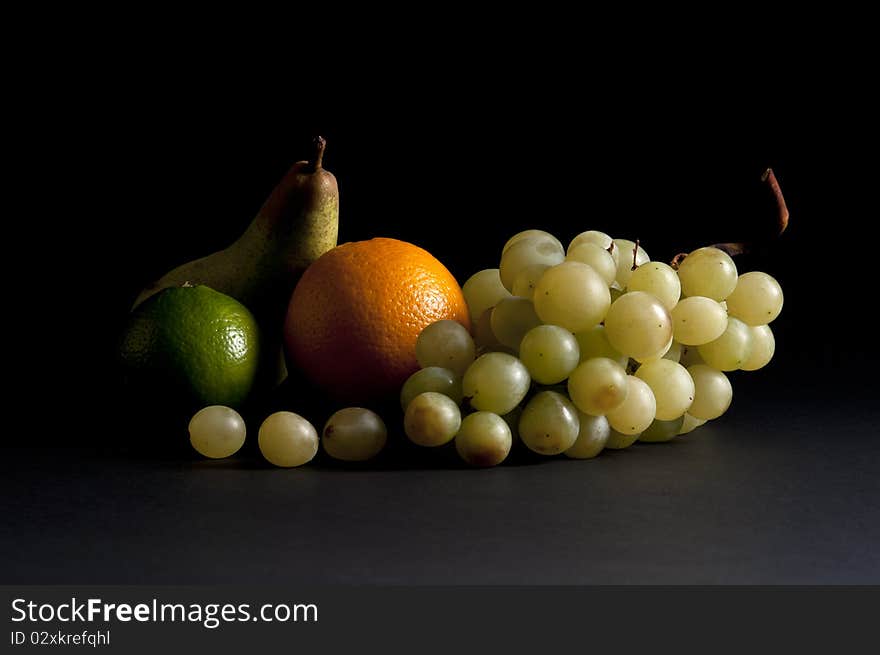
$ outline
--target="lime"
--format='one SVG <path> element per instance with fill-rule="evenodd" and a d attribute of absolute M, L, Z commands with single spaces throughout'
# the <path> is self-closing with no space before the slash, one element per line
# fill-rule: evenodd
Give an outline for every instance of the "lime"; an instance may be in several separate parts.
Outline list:
<path fill-rule="evenodd" d="M 159 400 L 195 406 L 224 405 L 236 408 L 241 407 L 253 389 L 258 370 L 259 350 L 259 331 L 255 318 L 245 306 L 233 298 L 202 285 L 166 288 L 139 305 L 131 314 L 123 333 L 120 345 L 120 356 L 127 378 L 139 391 Z"/>

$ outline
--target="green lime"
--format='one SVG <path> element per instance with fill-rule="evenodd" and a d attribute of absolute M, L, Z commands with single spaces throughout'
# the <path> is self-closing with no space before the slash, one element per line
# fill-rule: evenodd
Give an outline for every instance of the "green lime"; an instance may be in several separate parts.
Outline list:
<path fill-rule="evenodd" d="M 205 286 L 183 286 L 165 289 L 146 300 L 133 311 L 123 332 L 120 347 L 121 360 L 128 379 L 140 390 L 153 398 L 195 406 L 222 405 L 239 408 L 246 401 L 254 385 L 258 370 L 260 337 L 256 320 L 249 310 L 235 299 Z"/>

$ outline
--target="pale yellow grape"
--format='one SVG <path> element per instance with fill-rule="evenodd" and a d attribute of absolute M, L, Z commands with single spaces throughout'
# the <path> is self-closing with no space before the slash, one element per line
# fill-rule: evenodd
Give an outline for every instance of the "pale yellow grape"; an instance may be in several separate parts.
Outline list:
<path fill-rule="evenodd" d="M 613 241 L 609 235 L 603 232 L 595 230 L 589 230 L 578 234 L 569 242 L 566 252 L 570 252 L 579 245 L 585 243 L 592 243 L 606 250 L 610 247 Z M 616 246 L 613 251 L 617 250 Z"/>
<path fill-rule="evenodd" d="M 494 307 L 486 310 L 474 323 L 472 329 L 477 354 L 481 354 L 485 352 L 506 349 L 497 338 L 491 328 L 491 315 Z"/>
<path fill-rule="evenodd" d="M 697 346 L 713 341 L 722 335 L 727 327 L 728 321 L 728 314 L 718 302 L 709 298 L 701 296 L 691 296 L 680 300 L 671 312 L 674 337 L 681 344 Z"/>
<path fill-rule="evenodd" d="M 415 349 L 416 357 L 419 365 L 423 368 L 435 366 L 449 369 L 461 376 L 467 368 L 475 359 L 475 343 L 468 330 L 457 321 L 445 319 L 430 324 L 423 329 L 417 338 Z"/>
<path fill-rule="evenodd" d="M 580 262 L 568 261 L 547 269 L 536 285 L 534 296 L 534 308 L 543 322 L 561 326 L 575 333 L 597 325 L 604 319 L 611 303 L 609 288 L 599 274 L 589 266 Z"/>
<path fill-rule="evenodd" d="M 534 290 L 538 281 L 543 274 L 549 267 L 547 264 L 533 264 L 521 270 L 516 277 L 513 284 L 512 291 L 514 296 L 523 297 L 532 300 L 534 295 Z"/>
<path fill-rule="evenodd" d="M 501 415 L 510 412 L 522 401 L 529 389 L 531 381 L 527 368 L 518 358 L 506 353 L 492 352 L 479 356 L 465 373 L 462 382 L 463 393 L 474 409 L 492 412 Z"/>
<path fill-rule="evenodd" d="M 420 446 L 433 447 L 440 446 L 452 440 L 459 429 L 461 424 L 461 413 L 458 405 L 445 395 L 435 392 L 425 392 L 415 397 L 409 404 L 404 415 L 404 431 L 409 439 Z"/>
<path fill-rule="evenodd" d="M 344 461 L 366 461 L 376 456 L 385 446 L 387 439 L 387 428 L 381 417 L 369 409 L 357 407 L 348 407 L 335 412 L 326 422 L 323 430 L 321 443 L 325 452 L 332 457 Z"/>
<path fill-rule="evenodd" d="M 618 432 L 612 428 L 610 432 L 609 437 L 605 445 L 605 449 L 614 450 L 618 450 L 627 448 L 634 444 L 638 439 L 640 435 L 638 434 L 629 435 Z"/>
<path fill-rule="evenodd" d="M 496 414 L 488 412 L 479 411 L 466 416 L 462 421 L 459 430 L 455 437 L 455 449 L 464 461 L 472 466 L 489 467 L 499 464 L 506 458 L 510 451 L 512 444 L 512 437 L 510 429 L 505 420 Z"/>
<path fill-rule="evenodd" d="M 531 398 L 524 408 L 519 420 L 519 434 L 521 439 L 530 450 L 545 455 L 554 455 L 566 451 L 576 442 L 580 428 L 577 408 L 562 394 L 552 391 L 542 391 Z"/>
<path fill-rule="evenodd" d="M 612 359 L 599 357 L 588 360 L 578 365 L 569 377 L 567 387 L 570 398 L 581 411 L 591 415 L 604 415 L 618 407 L 625 401 L 629 388 L 625 369 Z"/>
<path fill-rule="evenodd" d="M 732 371 L 740 368 L 748 359 L 751 353 L 751 335 L 749 327 L 738 319 L 730 317 L 725 332 L 718 338 L 706 344 L 698 346 L 699 353 L 706 364 L 721 371 Z"/>
<path fill-rule="evenodd" d="M 682 354 L 682 345 L 674 340 L 668 351 L 661 358 L 676 362 L 679 362 Z"/>
<path fill-rule="evenodd" d="M 592 416 L 579 411 L 579 430 L 577 438 L 574 444 L 563 453 L 568 457 L 578 459 L 587 459 L 595 457 L 604 449 L 611 432 L 607 418 L 603 416 Z"/>
<path fill-rule="evenodd" d="M 766 325 L 749 327 L 751 347 L 749 356 L 740 368 L 745 371 L 753 371 L 764 367 L 770 362 L 775 352 L 775 339 L 770 327 Z"/>
<path fill-rule="evenodd" d="M 626 379 L 628 390 L 624 402 L 612 410 L 608 411 L 606 416 L 612 429 L 622 434 L 637 435 L 641 433 L 651 424 L 655 417 L 656 403 L 653 392 L 647 383 L 637 377 L 629 375 Z"/>
<path fill-rule="evenodd" d="M 615 281 L 617 273 L 617 265 L 611 254 L 606 250 L 594 243 L 582 243 L 570 249 L 566 257 L 566 261 L 577 261 L 591 266 L 603 279 L 609 287 Z"/>
<path fill-rule="evenodd" d="M 668 420 L 663 420 L 655 419 L 648 428 L 639 435 L 638 440 L 643 442 L 654 443 L 666 442 L 669 441 L 679 434 L 684 421 L 684 414 L 676 419 Z"/>
<path fill-rule="evenodd" d="M 643 291 L 651 294 L 658 298 L 667 310 L 672 310 L 678 302 L 681 295 L 681 285 L 676 271 L 666 264 L 661 262 L 646 262 L 633 271 L 627 285 L 627 291 Z"/>
<path fill-rule="evenodd" d="M 471 276 L 462 287 L 462 292 L 469 309 L 469 315 L 474 319 L 478 318 L 487 310 L 493 308 L 501 299 L 512 296 L 510 292 L 502 285 L 498 268 L 491 268 L 479 271 Z"/>
<path fill-rule="evenodd" d="M 562 243 L 552 234 L 546 231 L 538 229 L 529 229 L 520 232 L 512 236 L 505 244 L 502 249 L 502 254 L 508 250 L 511 246 L 520 241 L 535 237 L 543 237 L 548 238 L 554 241 L 558 244 L 559 249 L 563 248 Z"/>
<path fill-rule="evenodd" d="M 695 384 L 695 394 L 694 401 L 688 411 L 691 416 L 698 419 L 710 420 L 720 417 L 729 407 L 732 400 L 732 385 L 725 374 L 707 365 L 695 365 L 687 368 Z"/>
<path fill-rule="evenodd" d="M 666 346 L 656 353 L 648 357 L 634 358 L 635 361 L 641 364 L 651 361 L 655 361 L 659 359 L 665 358 L 666 355 L 673 346 L 674 340 L 671 335 L 667 342 Z"/>
<path fill-rule="evenodd" d="M 611 305 L 605 318 L 605 332 L 612 347 L 623 354 L 636 359 L 649 359 L 661 356 L 670 347 L 673 334 L 671 317 L 661 302 L 653 295 L 640 291 L 624 293 Z"/>
<path fill-rule="evenodd" d="M 462 400 L 462 390 L 461 379 L 451 370 L 440 367 L 426 367 L 414 373 L 406 380 L 401 389 L 400 396 L 401 408 L 405 411 L 411 400 L 420 394 L 429 391 L 439 392 L 447 396 L 459 405 Z"/>
<path fill-rule="evenodd" d="M 234 454 L 243 446 L 246 436 L 246 425 L 240 414 L 230 407 L 219 405 L 213 405 L 201 409 L 191 418 L 188 428 L 191 443 L 194 449 L 203 456 L 214 459 L 229 457 Z"/>
<path fill-rule="evenodd" d="M 268 416 L 264 421 L 259 429 L 258 436 L 258 445 L 263 457 L 273 465 L 281 467 L 295 467 L 300 466 L 312 460 L 317 453 L 319 441 L 317 432 L 313 425 L 305 418 L 295 413 L 287 411 L 279 411 Z"/>
<path fill-rule="evenodd" d="M 499 269 L 501 282 L 508 291 L 512 290 L 514 281 L 519 273 L 530 266 L 541 264 L 553 266 L 562 262 L 565 256 L 564 251 L 558 241 L 553 238 L 544 236 L 524 238 L 510 246 L 502 255 Z"/>
<path fill-rule="evenodd" d="M 608 340 L 604 325 L 597 325 L 585 330 L 577 332 L 575 336 L 579 346 L 581 362 L 597 357 L 605 357 L 614 360 L 622 366 L 626 367 L 629 360 L 628 356 L 621 354 L 613 348 Z"/>
<path fill-rule="evenodd" d="M 771 276 L 763 272 L 753 271 L 741 275 L 738 279 L 736 287 L 727 299 L 727 306 L 729 314 L 752 326 L 764 325 L 770 323 L 780 314 L 784 301 L 782 289 L 777 281 Z"/>
<path fill-rule="evenodd" d="M 528 331 L 542 323 L 535 310 L 532 300 L 514 296 L 502 300 L 493 308 L 491 316 L 491 325 L 492 331 L 500 343 L 515 351 L 519 349 L 521 340 Z"/>
<path fill-rule="evenodd" d="M 700 354 L 697 346 L 689 346 L 683 345 L 681 349 L 681 355 L 679 359 L 679 363 L 687 368 L 693 365 L 700 364 L 705 364 Z"/>
<path fill-rule="evenodd" d="M 703 419 L 697 418 L 688 413 L 686 413 L 683 418 L 682 426 L 679 431 L 679 435 L 688 434 L 698 427 L 704 425 L 707 421 L 707 419 Z"/>
<path fill-rule="evenodd" d="M 613 240 L 614 246 L 618 253 L 616 282 L 622 290 L 626 288 L 631 277 L 635 261 L 635 268 L 651 260 L 648 255 L 641 246 L 638 247 L 635 258 L 633 256 L 634 249 L 636 245 L 633 241 L 618 238 Z"/>
<path fill-rule="evenodd" d="M 684 414 L 691 405 L 694 399 L 694 383 L 686 368 L 675 362 L 664 359 L 660 359 L 641 365 L 635 375 L 649 385 L 654 394 L 656 402 L 656 418 L 665 421 L 676 419 Z"/>
<path fill-rule="evenodd" d="M 518 405 L 513 410 L 501 416 L 510 429 L 511 435 L 513 442 L 520 441 L 518 429 L 519 420 L 521 416 L 523 407 L 522 405 Z"/>
<path fill-rule="evenodd" d="M 717 248 L 711 247 L 705 247 L 692 251 L 679 265 L 678 274 L 681 281 L 682 293 L 686 296 L 703 296 L 718 301 L 725 300 L 733 291 L 737 284 L 737 270 L 734 261 L 728 254 Z"/>
<path fill-rule="evenodd" d="M 555 325 L 540 325 L 531 329 L 522 339 L 519 350 L 519 357 L 528 370 L 532 379 L 541 384 L 547 385 L 560 383 L 567 378 L 580 362 L 580 353 L 577 340 L 571 332 Z"/>

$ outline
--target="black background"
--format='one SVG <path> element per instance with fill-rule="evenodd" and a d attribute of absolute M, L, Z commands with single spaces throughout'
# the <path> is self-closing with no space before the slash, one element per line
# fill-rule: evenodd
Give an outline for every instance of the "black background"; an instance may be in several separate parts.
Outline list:
<path fill-rule="evenodd" d="M 687 44 L 670 34 L 632 52 L 634 37 L 604 51 L 567 40 L 545 48 L 529 40 L 472 54 L 450 46 L 431 61 L 398 49 L 372 66 L 353 55 L 344 67 L 314 53 L 290 52 L 282 74 L 219 52 L 170 53 L 163 47 L 108 52 L 100 47 L 53 59 L 42 78 L 27 79 L 18 138 L 24 141 L 21 219 L 10 222 L 7 249 L 30 262 L 9 268 L 19 319 L 12 326 L 17 430 L 6 436 L 5 499 L 14 511 L 4 576 L 18 582 L 264 581 L 444 581 L 502 582 L 878 582 L 880 565 L 870 551 L 878 515 L 874 324 L 867 311 L 875 303 L 872 187 L 875 138 L 864 52 L 817 39 L 798 51 L 745 38 L 734 53 L 708 33 Z M 600 472 L 588 479 L 575 462 L 518 460 L 494 472 L 469 472 L 448 456 L 412 452 L 409 465 L 395 459 L 353 473 L 320 459 L 309 472 L 269 470 L 252 451 L 224 467 L 156 453 L 142 427 L 149 417 L 128 414 L 114 364 L 115 340 L 140 287 L 176 264 L 223 247 L 237 238 L 289 165 L 308 154 L 310 138 L 319 132 L 329 140 L 324 165 L 337 176 L 341 192 L 340 242 L 385 235 L 414 242 L 438 256 L 462 283 L 475 271 L 495 265 L 504 240 L 522 228 L 548 229 L 565 242 L 587 228 L 639 240 L 653 258 L 663 260 L 703 244 L 747 238 L 772 218 L 758 178 L 766 166 L 774 167 L 791 210 L 791 226 L 772 248 L 740 261 L 741 270 L 764 269 L 782 282 L 787 302 L 776 324 L 777 356 L 767 369 L 735 378 L 731 413 L 694 440 L 601 457 L 585 466 Z M 278 399 L 288 409 L 305 411 L 294 397 Z"/>

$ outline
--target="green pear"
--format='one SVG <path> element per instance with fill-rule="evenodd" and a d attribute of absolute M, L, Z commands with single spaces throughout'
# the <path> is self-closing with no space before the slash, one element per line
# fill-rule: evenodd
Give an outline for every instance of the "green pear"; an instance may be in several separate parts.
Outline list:
<path fill-rule="evenodd" d="M 334 175 L 322 167 L 326 139 L 316 137 L 313 158 L 295 163 L 276 186 L 242 235 L 225 249 L 183 264 L 165 274 L 138 295 L 133 308 L 162 289 L 185 284 L 204 285 L 234 298 L 246 306 L 257 318 L 270 359 L 266 361 L 266 367 L 274 370 L 269 376 L 279 383 L 286 375 L 281 347 L 281 333 L 289 300 L 295 286 L 305 269 L 320 256 L 337 245 L 339 202 L 338 186 Z"/>

